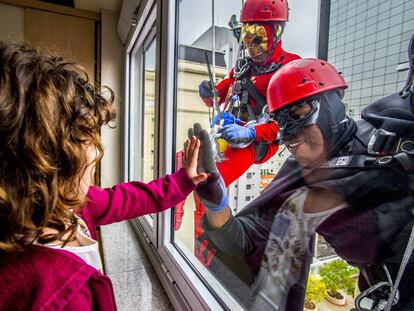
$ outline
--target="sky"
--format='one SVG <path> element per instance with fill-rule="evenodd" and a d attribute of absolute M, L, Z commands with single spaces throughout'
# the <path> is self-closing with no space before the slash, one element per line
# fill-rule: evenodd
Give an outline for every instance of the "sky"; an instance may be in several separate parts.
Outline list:
<path fill-rule="evenodd" d="M 316 57 L 318 14 L 319 0 L 289 0 L 289 5 L 290 9 L 289 16 L 289 20 L 286 26 L 284 35 L 282 37 L 284 49 L 292 53 L 298 54 L 302 57 Z M 180 4 L 180 44 L 190 44 L 209 28 L 212 22 L 211 16 L 212 8 L 212 0 L 182 0 Z M 229 19 L 232 14 L 236 14 L 239 19 L 242 5 L 242 0 L 215 0 L 215 18 L 217 26 L 226 26 Z"/>

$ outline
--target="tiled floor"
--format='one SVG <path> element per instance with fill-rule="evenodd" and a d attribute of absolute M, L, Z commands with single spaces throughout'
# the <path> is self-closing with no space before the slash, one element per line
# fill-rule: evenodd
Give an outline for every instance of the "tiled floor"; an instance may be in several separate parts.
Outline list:
<path fill-rule="evenodd" d="M 147 311 L 169 310 L 173 309 L 157 276 L 130 224 L 127 222 L 123 222 L 101 227 L 106 274 L 112 279 L 118 308 L 120 311 L 139 310 Z"/>

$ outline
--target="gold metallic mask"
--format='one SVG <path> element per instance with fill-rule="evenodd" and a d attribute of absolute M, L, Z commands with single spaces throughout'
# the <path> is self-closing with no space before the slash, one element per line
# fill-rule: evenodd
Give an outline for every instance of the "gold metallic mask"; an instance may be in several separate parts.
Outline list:
<path fill-rule="evenodd" d="M 263 55 L 268 49 L 269 41 L 265 27 L 257 24 L 250 24 L 248 23 L 243 25 L 242 30 L 242 39 L 245 45 L 248 50 L 249 54 L 252 58 L 257 58 Z"/>

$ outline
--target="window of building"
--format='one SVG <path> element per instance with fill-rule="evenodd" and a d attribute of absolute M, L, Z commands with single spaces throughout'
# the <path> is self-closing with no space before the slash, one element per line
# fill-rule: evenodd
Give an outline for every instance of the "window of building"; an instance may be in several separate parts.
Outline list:
<path fill-rule="evenodd" d="M 206 62 L 206 53 L 216 82 L 228 74 L 237 59 L 238 45 L 227 26 L 228 18 L 231 14 L 240 12 L 243 0 L 228 0 L 223 4 L 216 1 L 214 10 L 211 1 L 195 1 L 191 0 L 169 1 L 148 0 L 144 4 L 136 28 L 132 30 L 131 41 L 126 48 L 127 55 L 128 87 L 126 106 L 125 179 L 147 181 L 178 169 L 181 163 L 180 151 L 187 136 L 187 130 L 196 121 L 208 130 L 213 111 L 207 108 L 198 97 L 198 87 L 201 80 L 209 80 Z M 149 250 L 157 254 L 154 260 L 161 261 L 162 273 L 172 288 L 174 288 L 187 308 L 198 307 L 202 310 L 247 310 L 246 297 L 237 292 L 237 286 L 245 282 L 230 268 L 251 271 L 243 265 L 223 268 L 218 274 L 215 269 L 215 257 L 205 249 L 200 249 L 200 240 L 204 230 L 200 223 L 205 211 L 197 195 L 190 194 L 185 201 L 180 203 L 173 210 L 134 221 L 143 233 L 143 242 Z M 385 21 L 386 12 L 378 12 L 378 1 L 371 0 L 351 3 L 332 0 L 331 26 L 328 55 L 334 59 L 339 71 L 345 69 L 344 76 L 349 84 L 344 99 L 349 114 L 356 119 L 366 104 L 396 90 L 401 86 L 399 81 L 406 77 L 406 72 L 396 73 L 396 60 L 400 61 L 412 31 L 405 21 L 395 25 Z M 285 150 L 283 159 L 276 158 L 270 168 L 263 166 L 245 174 L 239 184 L 235 183 L 227 189 L 232 206 L 230 210 L 234 215 L 259 196 L 259 189 L 268 185 L 274 176 L 268 176 L 279 170 L 289 153 Z M 335 253 L 323 238 L 318 237 L 315 242 L 316 256 L 312 269 L 335 257 Z M 389 25 L 381 31 L 378 26 Z M 397 0 L 409 4 L 407 0 Z"/>
<path fill-rule="evenodd" d="M 146 31 L 140 36 L 132 47 L 129 60 L 130 78 L 134 83 L 135 87 L 130 90 L 130 100 L 128 112 L 129 117 L 128 122 L 130 133 L 134 133 L 134 135 L 128 135 L 128 143 L 129 147 L 127 176 L 128 180 L 137 180 L 148 182 L 152 180 L 158 175 L 156 154 L 157 154 L 158 127 L 157 104 L 155 101 L 155 87 L 156 73 L 155 69 L 157 63 L 156 56 L 157 42 L 154 25 L 155 10 L 152 17 L 145 25 Z M 147 227 L 151 238 L 155 241 L 155 236 L 154 221 L 157 216 L 151 215 L 142 218 L 141 222 L 143 226 Z"/>

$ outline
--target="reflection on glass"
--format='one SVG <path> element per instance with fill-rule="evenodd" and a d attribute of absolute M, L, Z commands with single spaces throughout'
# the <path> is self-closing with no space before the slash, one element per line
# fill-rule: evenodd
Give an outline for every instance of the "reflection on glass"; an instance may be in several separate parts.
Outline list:
<path fill-rule="evenodd" d="M 227 25 L 231 15 L 240 12 L 242 0 L 233 0 L 221 2 L 216 1 L 215 12 L 215 31 L 216 39 L 215 68 L 212 63 L 212 42 L 213 28 L 211 15 L 212 7 L 211 1 L 193 0 L 181 0 L 179 10 L 179 35 L 177 69 L 177 103 L 176 138 L 176 150 L 180 151 L 187 137 L 187 131 L 196 121 L 208 130 L 213 111 L 204 105 L 198 93 L 198 87 L 201 81 L 209 79 L 205 58 L 206 50 L 217 81 L 225 77 L 233 66 L 237 55 L 238 44 Z M 226 293 L 220 285 L 222 280 L 216 278 L 218 274 L 211 273 L 215 252 L 206 241 L 202 241 L 203 231 L 200 223 L 205 210 L 196 196 L 190 195 L 186 201 L 176 207 L 174 223 L 175 231 L 175 243 L 186 253 L 188 258 L 198 267 L 204 278 L 211 285 L 215 284 L 215 290 L 221 294 L 227 302 Z M 177 151 L 176 160 L 176 168 L 180 168 L 181 156 Z M 236 310 L 238 308 L 235 304 L 232 309 Z M 258 184 L 251 188 L 258 188 Z M 245 195 L 241 195 L 244 201 Z"/>
<path fill-rule="evenodd" d="M 156 46 L 155 38 L 144 52 L 144 80 L 143 84 L 144 96 L 144 104 L 143 111 L 144 115 L 143 122 L 143 149 L 142 180 L 145 182 L 149 182 L 155 178 L 154 170 L 155 146 L 155 107 L 154 103 L 155 95 L 155 68 Z"/>
<path fill-rule="evenodd" d="M 255 165 L 227 190 L 232 214 L 238 217 L 230 218 L 214 229 L 199 225 L 205 211 L 198 197 L 192 195 L 175 210 L 175 242 L 193 262 L 209 285 L 222 297 L 230 294 L 242 307 L 252 310 L 302 310 L 309 269 L 313 278 L 323 281 L 333 301 L 351 308 L 355 294 L 356 270 L 348 265 L 345 260 L 373 274 L 370 280 L 361 279 L 367 288 L 371 282 L 389 282 L 388 273 L 394 281 L 406 242 L 401 245 L 399 238 L 406 241 L 413 223 L 412 208 L 414 186 L 403 169 L 379 167 L 351 167 L 353 156 L 368 156 L 381 157 L 381 153 L 369 153 L 366 147 L 370 137 L 357 131 L 360 124 L 347 115 L 345 105 L 350 98 L 348 94 L 343 97 L 343 83 L 284 103 L 283 109 L 278 108 L 271 112 L 281 113 L 277 118 L 280 125 L 285 121 L 283 141 L 292 154 L 284 153 L 284 159 L 274 158 L 262 165 Z M 209 112 L 198 97 L 198 84 L 208 78 L 203 54 L 206 49 L 211 51 L 212 28 L 205 13 L 209 9 L 204 2 L 203 13 L 191 6 L 202 4 L 195 1 L 182 1 L 180 5 L 177 86 L 177 152 L 181 149 L 188 129 L 196 121 L 209 128 Z M 215 28 L 217 49 L 215 70 L 217 79 L 223 78 L 233 65 L 230 52 L 235 50 L 232 40 L 223 24 Z M 365 79 L 370 72 L 364 72 L 362 63 L 353 65 L 353 74 L 359 74 Z M 299 93 L 299 84 L 309 81 L 307 76 L 299 81 L 287 95 Z M 368 104 L 373 90 L 369 87 L 361 92 Z M 403 286 L 406 301 L 413 286 L 406 281 Z M 364 107 L 358 106 L 357 111 L 350 110 L 356 117 Z M 337 56 L 351 47 L 347 46 L 337 51 Z M 318 80 L 318 90 L 328 82 Z M 177 169 L 180 165 L 180 154 L 176 153 Z M 301 70 L 307 63 L 301 63 L 294 70 Z M 331 68 L 319 60 L 314 64 Z M 209 221 L 213 222 L 214 213 L 208 213 Z M 319 282 L 311 282 L 308 291 Z M 336 70 L 333 75 L 342 81 Z M 302 88 L 303 93 L 314 89 Z M 399 131 L 398 125 L 392 130 Z M 327 310 L 335 308 L 328 305 Z M 291 90 L 288 84 L 285 90 Z"/>
<path fill-rule="evenodd" d="M 155 38 L 144 42 L 143 45 L 135 47 L 132 54 L 131 71 L 131 80 L 134 86 L 131 89 L 130 134 L 130 176 L 130 180 L 139 180 L 145 182 L 149 182 L 155 178 L 155 169 L 154 165 L 155 153 L 155 143 L 156 139 L 155 134 L 156 123 L 155 104 L 155 80 L 156 42 Z M 153 215 L 148 215 L 147 219 L 152 223 Z"/>
<path fill-rule="evenodd" d="M 137 48 L 133 55 L 132 70 L 132 80 L 134 84 L 131 109 L 131 137 L 130 154 L 132 154 L 131 165 L 131 180 L 138 180 L 148 182 L 155 178 L 154 171 L 155 126 L 155 107 L 154 103 L 155 97 L 155 66 L 156 42 L 154 38 L 146 48 L 142 47 Z"/>
<path fill-rule="evenodd" d="M 180 2 L 178 55 L 177 90 L 176 150 L 180 151 L 185 140 L 187 131 L 196 121 L 208 130 L 213 112 L 204 105 L 198 94 L 198 86 L 202 80 L 208 80 L 208 73 L 204 53 L 208 50 L 210 62 L 212 58 L 212 46 L 213 28 L 211 16 L 207 13 L 212 9 L 210 1 L 189 1 L 184 0 Z M 246 308 L 248 297 L 243 295 L 249 288 L 248 284 L 252 283 L 250 268 L 241 257 L 228 260 L 228 256 L 220 255 L 210 241 L 206 239 L 200 222 L 206 210 L 196 196 L 190 195 L 186 201 L 176 207 L 174 223 L 176 244 L 183 248 L 190 260 L 199 266 L 208 269 L 200 269 L 208 283 L 215 284 L 214 288 L 224 296 L 229 294 L 234 297 Z M 227 24 L 232 14 L 239 14 L 243 1 L 236 0 L 222 2 L 216 2 L 215 19 L 215 73 L 216 81 L 223 79 L 233 67 L 237 59 L 239 46 Z M 260 193 L 272 180 L 289 154 L 286 150 L 281 156 L 277 155 L 261 165 L 252 165 L 248 171 L 235 182 L 231 184 L 228 190 L 233 214 L 236 214 L 249 203 L 258 197 Z M 176 154 L 177 170 L 180 166 L 180 152 Z M 223 291 L 223 286 L 228 292 Z"/>
<path fill-rule="evenodd" d="M 142 89 L 140 81 L 142 81 L 141 68 L 141 61 L 142 55 L 139 49 L 133 51 L 131 65 L 131 81 L 135 87 L 131 88 L 130 120 L 130 143 L 129 150 L 130 161 L 129 180 L 141 180 L 142 176 L 141 175 L 141 132 L 142 134 L 141 121 L 142 117 L 140 108 L 142 95 Z"/>

